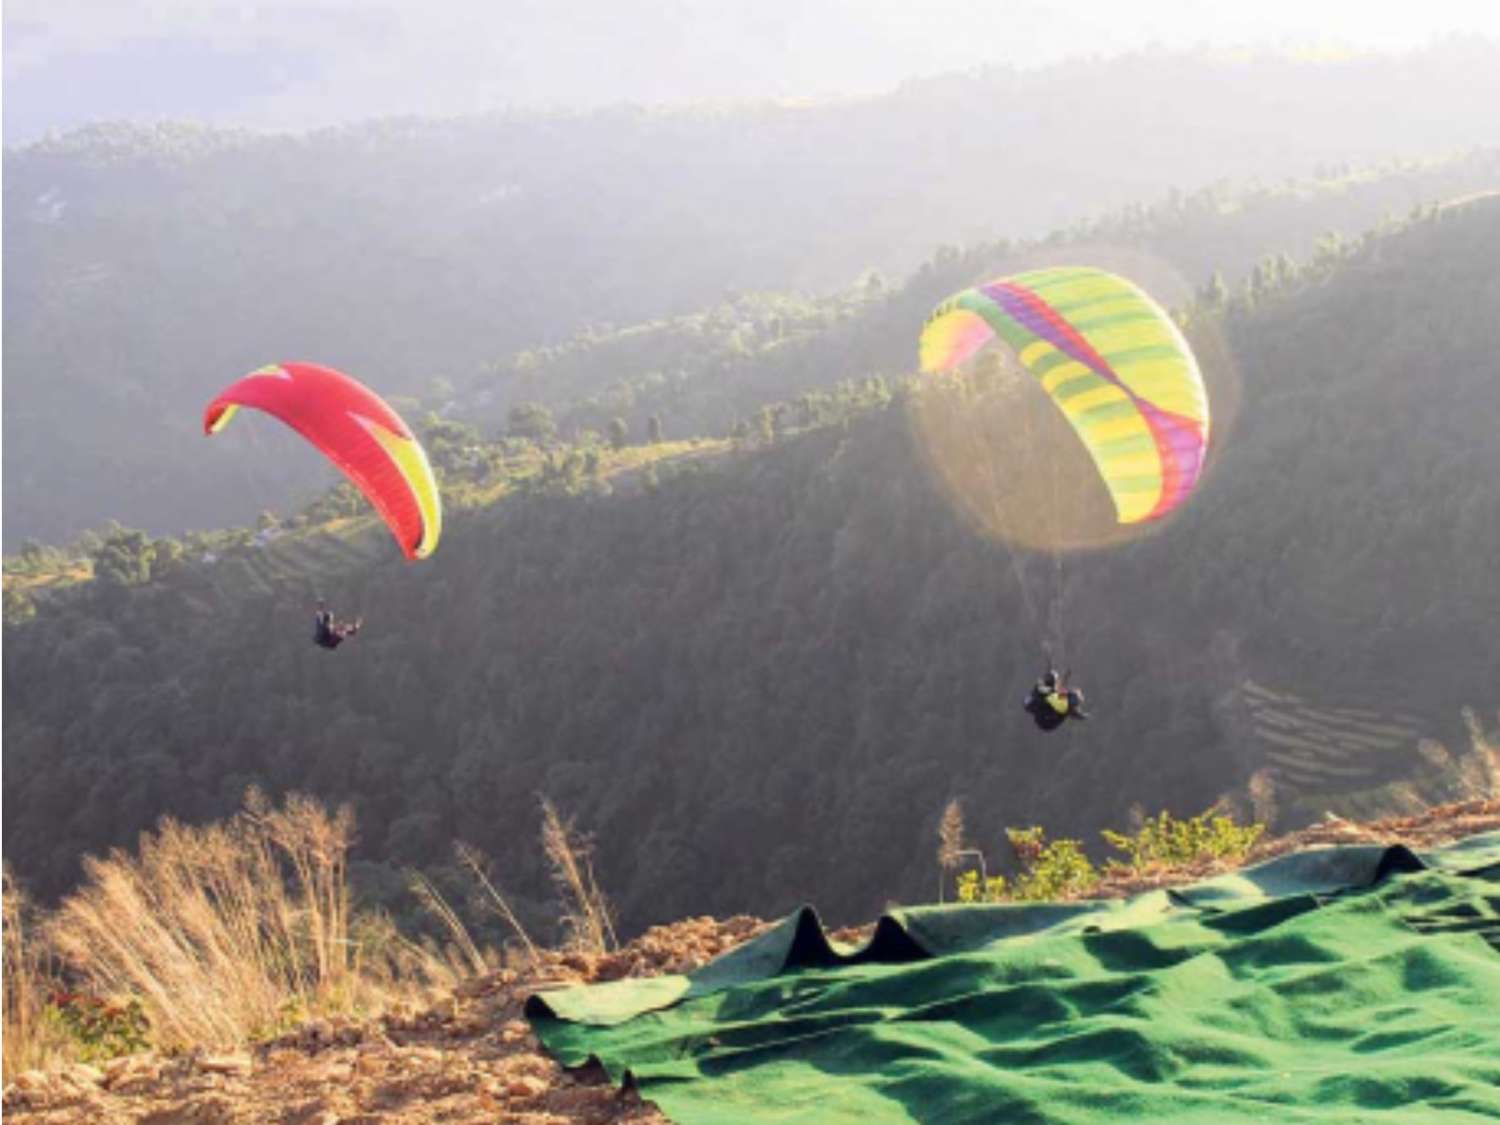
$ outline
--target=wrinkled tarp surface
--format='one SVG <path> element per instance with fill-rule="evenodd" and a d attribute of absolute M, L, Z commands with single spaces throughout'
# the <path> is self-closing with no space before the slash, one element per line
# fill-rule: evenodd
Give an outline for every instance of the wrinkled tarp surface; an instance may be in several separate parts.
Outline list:
<path fill-rule="evenodd" d="M 1488 833 L 1430 853 L 1376 845 L 1305 851 L 1188 887 L 1150 892 L 1127 900 L 1059 904 L 925 907 L 890 912 L 862 949 L 836 948 L 808 907 L 690 976 L 622 981 L 545 993 L 530 998 L 526 1013 L 545 1046 L 567 1066 L 595 1060 L 681 1123 L 840 1122 L 1114 1122 L 1120 1119 L 1232 1122 L 1500 1121 L 1500 833 Z"/>

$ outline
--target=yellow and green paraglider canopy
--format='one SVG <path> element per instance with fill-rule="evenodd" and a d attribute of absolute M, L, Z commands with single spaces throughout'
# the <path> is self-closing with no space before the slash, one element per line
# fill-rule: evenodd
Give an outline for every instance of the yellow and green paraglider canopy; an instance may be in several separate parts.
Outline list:
<path fill-rule="evenodd" d="M 1114 503 L 1120 524 L 1130 524 L 1160 518 L 1178 507 L 1193 490 L 1202 472 L 1210 429 L 1208 400 L 1197 362 L 1170 316 L 1137 286 L 1118 276 L 1092 267 L 1054 267 L 1001 278 L 958 293 L 941 304 L 925 324 L 919 345 L 923 372 L 945 371 L 963 363 L 996 338 L 1008 345 L 1065 416 L 1088 451 Z"/>

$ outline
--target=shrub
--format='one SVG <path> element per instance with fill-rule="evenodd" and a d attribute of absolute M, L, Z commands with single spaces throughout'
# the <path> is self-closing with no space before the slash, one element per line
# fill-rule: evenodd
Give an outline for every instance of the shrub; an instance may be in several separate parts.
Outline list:
<path fill-rule="evenodd" d="M 1109 861 L 1110 869 L 1138 871 L 1164 866 L 1190 865 L 1210 860 L 1237 860 L 1246 855 L 1265 829 L 1264 824 L 1239 825 L 1229 816 L 1216 814 L 1218 808 L 1213 808 L 1186 820 L 1174 818 L 1167 810 L 1147 820 L 1134 836 L 1103 829 L 1102 835 L 1112 848 L 1126 853 L 1129 862 Z"/>
<path fill-rule="evenodd" d="M 1004 876 L 982 877 L 978 870 L 970 869 L 960 874 L 957 879 L 957 900 L 961 903 L 996 903 L 1004 901 L 1008 898 L 1008 885 Z"/>
<path fill-rule="evenodd" d="M 1097 884 L 1100 875 L 1083 852 L 1079 841 L 1071 839 L 1046 841 L 1044 829 L 1035 826 L 1025 829 L 1007 829 L 1007 838 L 1021 866 L 1021 872 L 1012 882 L 1001 876 L 987 876 L 980 856 L 980 870 L 967 870 L 956 878 L 956 891 L 960 903 L 992 903 L 1006 901 L 1038 901 L 1078 897 L 1085 894 Z"/>
<path fill-rule="evenodd" d="M 149 1025 L 142 1004 L 136 999 L 108 1000 L 88 993 L 59 991 L 52 994 L 50 1012 L 78 1047 L 78 1057 L 85 1062 L 95 1062 L 143 1050 L 149 1045 Z"/>
<path fill-rule="evenodd" d="M 1080 841 L 1072 839 L 1047 840 L 1043 827 L 1034 826 L 1022 829 L 1007 828 L 1006 835 L 1022 871 L 1013 881 L 986 875 L 980 855 L 980 870 L 967 870 L 956 877 L 958 902 L 1039 901 L 1080 897 L 1091 892 L 1102 876 L 1084 853 Z M 1265 824 L 1239 825 L 1232 817 L 1220 814 L 1217 806 L 1194 817 L 1180 820 L 1167 811 L 1146 820 L 1134 835 L 1104 830 L 1102 834 L 1111 847 L 1128 855 L 1128 862 L 1110 859 L 1105 870 L 1138 872 L 1162 867 L 1195 865 L 1208 861 L 1234 861 L 1244 858 L 1265 830 Z M 947 853 L 940 851 L 940 861 L 958 848 L 945 842 Z"/>
<path fill-rule="evenodd" d="M 1079 841 L 1072 839 L 1046 841 L 1043 828 L 1033 827 L 1025 830 L 1007 829 L 1007 836 L 1024 870 L 1011 891 L 1011 897 L 1022 901 L 1038 901 L 1077 897 L 1087 893 L 1098 882 L 1099 874 L 1083 852 Z"/>

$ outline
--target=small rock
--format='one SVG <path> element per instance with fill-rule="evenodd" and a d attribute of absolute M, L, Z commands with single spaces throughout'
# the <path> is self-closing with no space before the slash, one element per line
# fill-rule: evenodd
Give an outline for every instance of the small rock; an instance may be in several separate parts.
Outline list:
<path fill-rule="evenodd" d="M 486 1088 L 482 1088 L 476 1092 L 476 1099 L 481 1109 L 490 1114 L 498 1114 L 502 1109 L 502 1103 L 497 1096 L 496 1091 Z"/>
<path fill-rule="evenodd" d="M 209 1094 L 180 1104 L 159 1109 L 137 1118 L 137 1125 L 227 1125 L 235 1120 L 234 1104 L 224 1095 Z"/>
<path fill-rule="evenodd" d="M 596 967 L 596 972 L 599 978 L 603 980 L 618 979 L 629 975 L 633 966 L 633 958 L 626 952 L 615 952 L 600 959 Z"/>
<path fill-rule="evenodd" d="M 546 1083 L 538 1078 L 530 1076 L 523 1076 L 512 1079 L 508 1082 L 505 1089 L 508 1097 L 530 1099 L 541 1095 L 546 1089 Z"/>
<path fill-rule="evenodd" d="M 286 1125 L 334 1125 L 342 1119 L 340 1114 L 333 1110 L 324 1099 L 319 1098 L 288 1108 L 281 1116 L 281 1121 Z"/>
<path fill-rule="evenodd" d="M 242 1075 L 250 1073 L 252 1069 L 252 1061 L 249 1055 L 244 1053 L 219 1055 L 207 1055 L 198 1059 L 196 1065 L 199 1070 L 209 1074 Z"/>
<path fill-rule="evenodd" d="M 66 1077 L 75 1085 L 84 1087 L 100 1085 L 105 1081 L 105 1073 L 92 1065 L 78 1063 L 67 1068 Z"/>
<path fill-rule="evenodd" d="M 108 1061 L 104 1068 L 106 1080 L 114 1080 L 131 1068 L 134 1061 L 138 1056 L 119 1056 Z"/>
<path fill-rule="evenodd" d="M 334 1030 L 332 1025 L 327 1019 L 319 1019 L 310 1022 L 303 1027 L 301 1033 L 301 1039 L 304 1045 L 314 1047 L 329 1043 L 333 1039 Z"/>
<path fill-rule="evenodd" d="M 337 1038 L 340 1045 L 353 1046 L 363 1042 L 366 1034 L 365 1029 L 357 1025 L 350 1024 L 338 1029 Z"/>
<path fill-rule="evenodd" d="M 454 990 L 456 996 L 467 999 L 478 998 L 495 992 L 504 983 L 502 974 L 489 974 L 467 980 L 459 983 Z"/>
<path fill-rule="evenodd" d="M 501 1028 L 500 1035 L 502 1042 L 511 1043 L 522 1041 L 530 1035 L 530 1026 L 525 1021 L 517 1020 L 510 1020 Z"/>
<path fill-rule="evenodd" d="M 34 1069 L 21 1072 L 16 1078 L 13 1084 L 24 1092 L 31 1093 L 45 1089 L 49 1084 L 48 1076 L 42 1071 Z"/>
<path fill-rule="evenodd" d="M 128 1095 L 147 1093 L 155 1088 L 159 1079 L 159 1072 L 151 1069 L 133 1072 L 128 1072 L 120 1078 L 107 1082 L 106 1088 L 115 1094 Z"/>

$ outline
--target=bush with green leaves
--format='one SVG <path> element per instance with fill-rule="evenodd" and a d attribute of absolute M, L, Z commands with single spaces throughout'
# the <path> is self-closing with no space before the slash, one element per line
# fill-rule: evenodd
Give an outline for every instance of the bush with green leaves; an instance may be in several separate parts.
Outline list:
<path fill-rule="evenodd" d="M 1039 901 L 1077 897 L 1085 894 L 1098 882 L 1099 874 L 1082 850 L 1080 841 L 1071 839 L 1046 840 L 1043 828 L 1034 826 L 1026 829 L 1007 829 L 1007 837 L 1022 866 L 1022 873 L 1016 880 L 1010 894 L 1011 898 L 1023 901 Z"/>
<path fill-rule="evenodd" d="M 1229 816 L 1218 814 L 1218 808 L 1213 808 L 1188 819 L 1175 818 L 1165 810 L 1153 818 L 1148 818 L 1134 836 L 1105 830 L 1101 833 L 1110 847 L 1127 854 L 1128 862 L 1110 859 L 1109 869 L 1140 871 L 1162 866 L 1188 865 L 1210 860 L 1237 860 L 1246 855 L 1264 831 L 1264 824 L 1239 825 Z"/>
<path fill-rule="evenodd" d="M 1007 881 L 1003 876 L 982 876 L 978 870 L 971 869 L 961 873 L 956 880 L 956 894 L 958 903 L 997 903 L 1007 900 L 1009 889 Z"/>
<path fill-rule="evenodd" d="M 148 1047 L 150 1026 L 141 1003 L 137 1000 L 113 1001 L 89 993 L 60 990 L 52 995 L 48 1018 L 55 1019 L 79 1048 L 79 1057 L 85 1062 L 94 1062 L 140 1051 Z"/>
<path fill-rule="evenodd" d="M 961 873 L 955 882 L 959 903 L 991 903 L 1005 901 L 1041 901 L 1081 897 L 1094 888 L 1102 876 L 1084 853 L 1080 841 L 1072 839 L 1047 840 L 1044 828 L 1036 826 L 1006 830 L 1007 838 L 1022 871 L 1013 881 L 972 870 Z M 1106 866 L 1106 872 L 1140 871 L 1169 866 L 1185 866 L 1208 861 L 1234 861 L 1244 857 L 1264 831 L 1264 824 L 1240 825 L 1214 807 L 1194 817 L 1179 820 L 1166 811 L 1146 820 L 1134 836 L 1105 830 L 1101 834 L 1112 847 L 1129 855 L 1129 863 L 1111 859 Z"/>
<path fill-rule="evenodd" d="M 3 620 L 5 624 L 21 624 L 36 617 L 36 607 L 32 598 L 26 593 L 12 586 L 6 586 L 3 591 Z"/>

